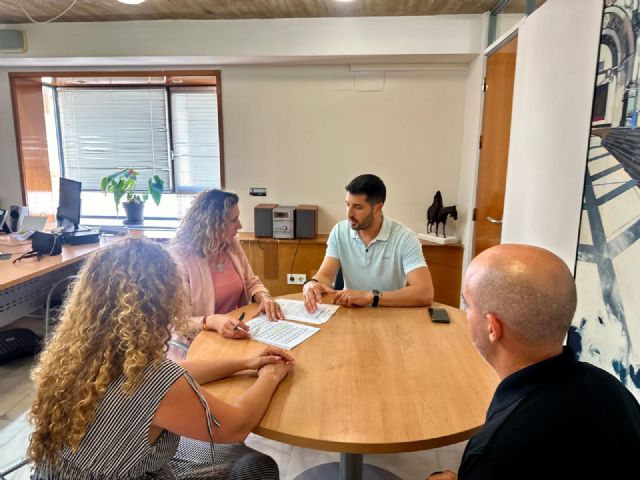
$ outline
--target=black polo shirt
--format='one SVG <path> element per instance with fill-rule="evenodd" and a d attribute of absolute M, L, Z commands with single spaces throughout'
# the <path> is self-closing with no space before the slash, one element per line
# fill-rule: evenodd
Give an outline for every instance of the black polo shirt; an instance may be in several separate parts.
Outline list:
<path fill-rule="evenodd" d="M 577 361 L 574 352 L 566 346 L 562 354 L 516 372 L 503 380 L 497 388 L 488 411 L 484 428 L 470 440 L 464 453 L 459 471 L 459 480 L 492 479 L 541 479 L 558 478 L 584 480 L 594 478 L 640 478 L 640 406 L 631 393 L 613 376 L 601 369 L 589 364 Z"/>

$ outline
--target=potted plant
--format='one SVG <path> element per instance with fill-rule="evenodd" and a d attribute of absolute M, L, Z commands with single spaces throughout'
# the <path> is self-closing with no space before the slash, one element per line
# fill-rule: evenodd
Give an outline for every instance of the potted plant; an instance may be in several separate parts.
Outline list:
<path fill-rule="evenodd" d="M 162 194 L 164 190 L 164 181 L 157 175 L 152 176 L 148 181 L 147 190 L 143 193 L 135 193 L 135 188 L 137 184 L 137 178 L 139 174 L 136 170 L 130 169 L 124 169 L 113 174 L 103 177 L 101 183 L 101 190 L 106 194 L 113 193 L 117 214 L 119 207 L 120 201 L 126 194 L 126 201 L 122 203 L 125 209 L 127 219 L 122 222 L 127 225 L 133 225 L 142 224 L 144 220 L 143 212 L 144 204 L 148 199 L 150 195 L 156 205 L 159 205 Z"/>

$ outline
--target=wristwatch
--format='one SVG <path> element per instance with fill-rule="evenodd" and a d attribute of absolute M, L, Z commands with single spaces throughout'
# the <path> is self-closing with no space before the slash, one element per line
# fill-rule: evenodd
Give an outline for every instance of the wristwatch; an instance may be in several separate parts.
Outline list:
<path fill-rule="evenodd" d="M 373 307 L 377 307 L 378 306 L 380 297 L 382 292 L 376 289 L 374 289 L 371 291 L 373 295 L 373 301 L 371 306 Z"/>

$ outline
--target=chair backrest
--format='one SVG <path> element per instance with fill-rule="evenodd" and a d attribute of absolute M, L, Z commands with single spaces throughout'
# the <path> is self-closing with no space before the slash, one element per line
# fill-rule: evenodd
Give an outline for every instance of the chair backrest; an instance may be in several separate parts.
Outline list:
<path fill-rule="evenodd" d="M 45 304 L 45 332 L 43 342 L 43 344 L 47 342 L 49 337 L 52 317 L 52 299 L 55 293 L 60 290 L 60 286 L 64 286 L 68 287 L 70 282 L 74 280 L 79 276 L 75 275 L 69 275 L 54 283 L 49 292 Z M 60 301 L 64 300 L 61 297 Z"/>
<path fill-rule="evenodd" d="M 336 277 L 334 283 L 334 290 L 343 290 L 344 288 L 344 281 L 341 267 L 340 267 L 336 275 Z"/>

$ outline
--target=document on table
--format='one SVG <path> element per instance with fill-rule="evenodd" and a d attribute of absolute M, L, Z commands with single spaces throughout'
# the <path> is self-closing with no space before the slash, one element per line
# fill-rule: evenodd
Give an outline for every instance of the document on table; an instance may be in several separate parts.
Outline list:
<path fill-rule="evenodd" d="M 292 349 L 320 330 L 319 328 L 294 323 L 283 320 L 275 322 L 269 321 L 265 314 L 263 314 L 245 323 L 249 326 L 249 332 L 254 340 L 286 349 Z"/>
<path fill-rule="evenodd" d="M 314 313 L 308 313 L 304 306 L 304 302 L 300 300 L 278 299 L 275 301 L 281 306 L 285 319 L 306 322 L 306 323 L 319 324 L 325 323 L 336 311 L 339 307 L 339 305 L 318 304 L 317 309 Z"/>

